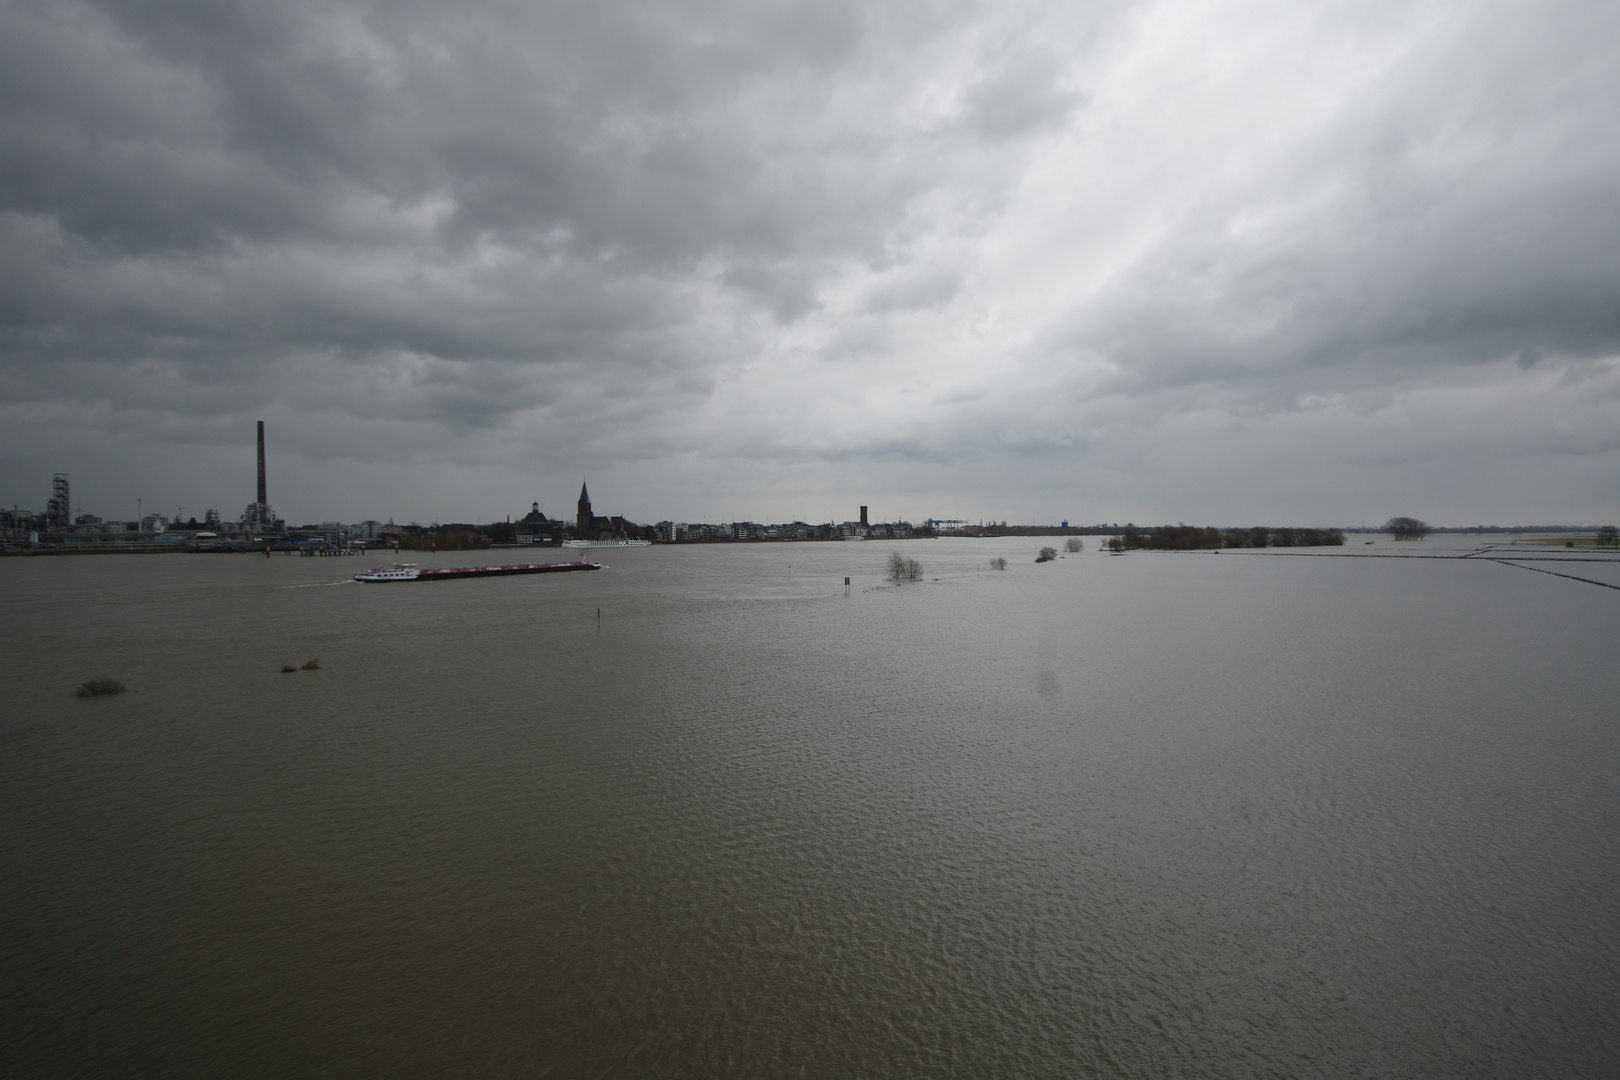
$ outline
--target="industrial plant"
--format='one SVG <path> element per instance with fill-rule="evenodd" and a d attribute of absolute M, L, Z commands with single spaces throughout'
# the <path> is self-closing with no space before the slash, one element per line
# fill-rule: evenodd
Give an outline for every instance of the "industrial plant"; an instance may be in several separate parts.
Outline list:
<path fill-rule="evenodd" d="M 228 550 L 282 545 L 308 537 L 298 535 L 309 530 L 289 530 L 268 502 L 264 421 L 257 421 L 257 483 L 255 500 L 246 506 L 237 520 L 226 520 L 218 509 L 208 509 L 200 522 L 195 516 L 185 521 L 156 512 L 145 514 L 140 498 L 136 500 L 137 516 L 132 520 L 111 520 L 83 511 L 75 513 L 70 476 L 65 473 L 53 474 L 51 494 L 42 513 L 15 506 L 0 512 L 0 547 L 15 550 L 164 550 L 199 549 Z"/>

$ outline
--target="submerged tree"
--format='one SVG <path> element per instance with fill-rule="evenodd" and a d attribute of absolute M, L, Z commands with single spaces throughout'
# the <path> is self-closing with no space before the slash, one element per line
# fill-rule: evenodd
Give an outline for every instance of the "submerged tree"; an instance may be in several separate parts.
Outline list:
<path fill-rule="evenodd" d="M 903 556 L 899 551 L 891 551 L 887 565 L 889 578 L 895 582 L 914 581 L 920 580 L 923 575 L 923 567 L 916 559 Z"/>
<path fill-rule="evenodd" d="M 1036 561 L 1038 563 L 1043 563 L 1057 559 L 1057 552 L 1055 548 L 1049 547 L 1042 547 Z"/>
<path fill-rule="evenodd" d="M 1426 537 L 1431 531 L 1431 527 L 1428 523 L 1411 517 L 1401 516 L 1391 518 L 1386 524 L 1386 528 L 1396 540 L 1420 540 Z"/>
<path fill-rule="evenodd" d="M 1007 560 L 1003 557 L 997 557 L 989 560 L 988 564 L 992 570 L 1005 570 L 1007 565 Z"/>
<path fill-rule="evenodd" d="M 1614 526 L 1604 526 L 1599 529 L 1596 535 L 1595 545 L 1609 547 L 1620 545 L 1620 529 Z"/>
<path fill-rule="evenodd" d="M 1071 553 L 1081 552 L 1084 547 L 1083 541 L 1078 537 L 1069 537 L 1065 542 L 1064 548 L 1066 552 Z"/>

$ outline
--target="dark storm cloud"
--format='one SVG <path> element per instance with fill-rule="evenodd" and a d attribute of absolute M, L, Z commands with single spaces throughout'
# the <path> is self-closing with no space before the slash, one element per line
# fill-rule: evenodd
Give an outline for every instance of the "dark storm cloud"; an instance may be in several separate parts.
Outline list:
<path fill-rule="evenodd" d="M 678 338 L 692 301 L 682 277 L 704 275 L 788 321 L 813 308 L 819 281 L 837 259 L 881 257 L 885 230 L 908 198 L 928 184 L 925 159 L 908 164 L 885 129 L 839 123 L 818 131 L 804 101 L 863 47 L 865 15 L 842 4 L 653 5 L 610 12 L 582 4 L 441 6 L 212 3 L 20 4 L 6 15 L 4 182 L 7 337 L 14 359 L 144 355 L 217 368 L 287 350 L 357 356 L 403 352 L 447 359 L 549 362 L 694 359 Z M 941 13 L 923 9 L 903 33 L 925 39 Z"/>
<path fill-rule="evenodd" d="M 874 186 L 847 200 L 823 182 L 841 154 L 860 153 L 859 136 L 819 147 L 819 169 L 772 155 L 793 148 L 766 117 L 739 116 L 733 107 L 768 73 L 773 92 L 787 98 L 845 60 L 859 40 L 857 17 L 838 5 L 708 9 L 701 18 L 676 6 L 600 12 L 583 5 L 477 5 L 456 9 L 384 5 L 114 3 L 103 6 L 35 5 L 13 14 L 7 62 L 9 208 L 49 215 L 74 235 L 128 252 L 291 240 L 388 243 L 366 201 L 388 211 L 445 200 L 433 237 L 447 245 L 496 234 L 508 246 L 680 263 L 721 249 L 762 258 L 870 243 Z"/>
<path fill-rule="evenodd" d="M 1179 506 L 1212 490 L 1161 450 L 1246 463 L 1229 503 L 1289 488 L 1287 439 L 1332 446 L 1345 504 L 1373 498 L 1385 461 L 1351 467 L 1370 439 L 1415 454 L 1612 456 L 1620 330 L 1620 145 L 1611 137 L 1617 16 L 1603 4 L 1110 3 L 1075 9 L 948 0 L 874 4 L 706 0 L 636 5 L 19 0 L 0 9 L 0 423 L 7 478 L 42 473 L 84 433 L 119 433 L 133 463 L 142 445 L 232 442 L 256 415 L 322 459 L 413 461 L 425 487 L 456 488 L 445 462 L 520 476 L 535 462 L 621 468 L 651 501 L 726 477 L 746 503 L 777 485 L 889 484 L 946 498 L 958 482 L 992 501 L 1014 488 L 1070 499 L 1126 497 Z"/>

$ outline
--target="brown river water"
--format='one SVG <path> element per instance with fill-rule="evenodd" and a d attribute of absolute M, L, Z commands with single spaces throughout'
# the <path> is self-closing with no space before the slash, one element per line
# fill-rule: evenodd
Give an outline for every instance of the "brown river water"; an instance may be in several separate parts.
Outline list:
<path fill-rule="evenodd" d="M 0 1075 L 216 1077 L 1600 1077 L 1620 1074 L 1620 590 L 1477 560 L 1291 557 L 1276 553 L 1102 555 L 1033 564 L 1039 539 L 668 547 L 602 552 L 603 572 L 380 586 L 346 581 L 371 561 L 225 555 L 0 558 Z M 880 577 L 893 548 L 922 561 L 927 580 L 895 588 Z M 130 687 L 123 696 L 82 701 L 72 689 L 104 675 Z"/>

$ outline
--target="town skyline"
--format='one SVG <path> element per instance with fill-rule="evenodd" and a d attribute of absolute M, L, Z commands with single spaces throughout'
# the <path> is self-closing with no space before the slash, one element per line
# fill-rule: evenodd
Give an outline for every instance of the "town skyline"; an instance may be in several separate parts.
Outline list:
<path fill-rule="evenodd" d="M 172 516 L 157 508 L 146 511 L 143 498 L 136 497 L 137 515 L 128 519 L 87 510 L 73 492 L 70 474 L 53 473 L 53 493 L 41 510 L 17 504 L 0 509 L 0 530 L 12 543 L 33 531 L 94 533 L 119 531 L 123 526 L 134 532 L 199 531 L 230 538 L 327 530 L 337 539 L 380 540 L 384 535 L 429 534 L 447 526 L 505 529 L 502 534 L 525 531 L 524 522 L 543 522 L 528 530 L 536 541 L 622 532 L 627 526 L 666 542 L 725 540 L 828 539 L 868 534 L 893 539 L 927 536 L 1044 529 L 1092 533 L 1169 527 L 1169 522 L 1074 518 L 1050 521 L 930 516 L 918 518 L 871 515 L 869 504 L 860 504 L 858 518 L 715 518 L 687 515 L 678 519 L 642 520 L 629 514 L 593 515 L 587 480 L 582 480 L 576 518 L 544 512 L 538 499 L 531 500 L 528 514 L 507 512 L 484 516 L 434 518 L 427 521 L 336 516 L 297 523 L 276 513 L 268 502 L 262 421 L 258 430 L 260 456 L 255 499 L 235 518 L 215 506 L 187 516 L 181 503 Z M 1608 530 L 1614 527 L 1588 522 L 1438 522 L 1435 531 L 1515 531 Z M 1382 527 L 1365 521 L 1304 524 L 1279 523 L 1280 528 L 1373 531 Z M 1228 530 L 1241 527 L 1225 521 L 1205 527 Z"/>

